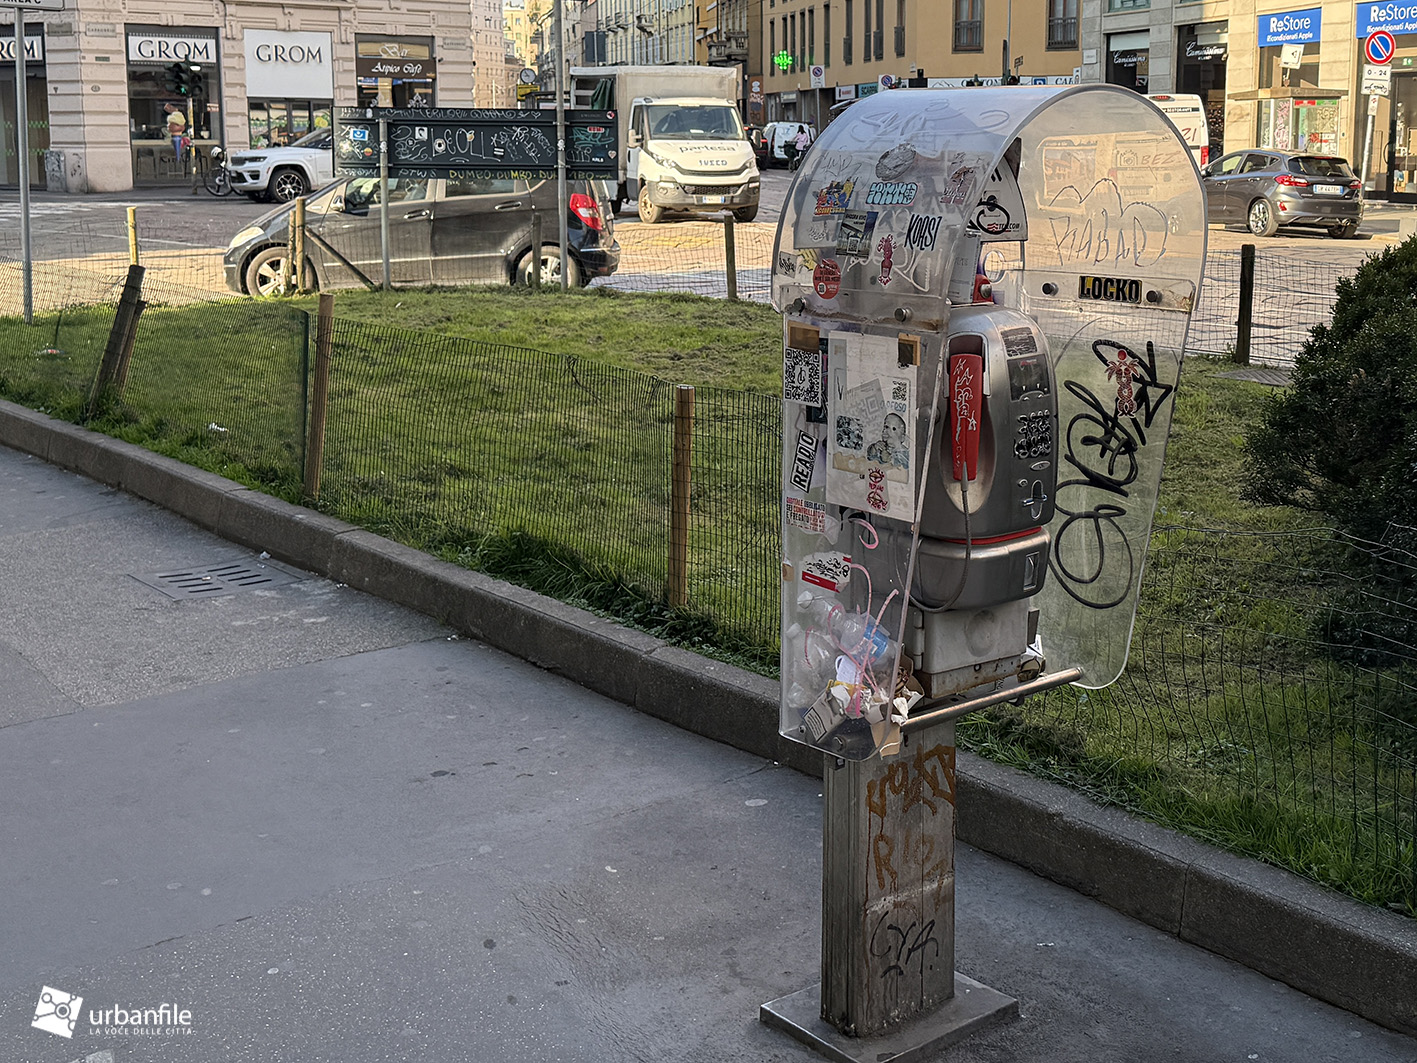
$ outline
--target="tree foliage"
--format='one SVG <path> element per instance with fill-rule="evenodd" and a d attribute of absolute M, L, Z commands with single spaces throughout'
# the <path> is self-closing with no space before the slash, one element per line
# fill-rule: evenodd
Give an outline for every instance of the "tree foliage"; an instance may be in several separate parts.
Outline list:
<path fill-rule="evenodd" d="M 1297 506 L 1323 515 L 1341 529 L 1366 540 L 1386 541 L 1393 526 L 1417 528 L 1417 327 L 1417 237 L 1367 259 L 1353 277 L 1339 282 L 1331 323 L 1315 327 L 1296 359 L 1291 388 L 1273 395 L 1245 444 L 1252 462 L 1245 497 L 1264 504 Z"/>

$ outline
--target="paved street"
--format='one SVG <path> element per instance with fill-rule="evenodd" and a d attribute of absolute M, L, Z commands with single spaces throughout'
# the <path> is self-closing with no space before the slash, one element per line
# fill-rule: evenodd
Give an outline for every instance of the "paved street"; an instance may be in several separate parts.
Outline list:
<path fill-rule="evenodd" d="M 349 587 L 281 568 L 145 503 L 0 447 L 0 897 L 0 1058 L 9 1063 L 430 1063 L 482 1063 L 488 1060 L 806 1063 L 817 1056 L 757 1021 L 758 1005 L 816 981 L 820 954 L 820 781 L 668 726 Z M 1417 1044 L 963 845 L 957 855 L 958 969 L 1020 1000 L 1021 1019 L 941 1054 L 941 1063 L 1239 1063 L 1411 1063 Z M 221 597 L 187 595 L 160 575 L 236 562 L 271 578 Z M 84 998 L 72 1040 L 31 1026 L 45 988 Z M 165 1005 L 188 1018 L 137 1034 L 116 1013 Z"/>

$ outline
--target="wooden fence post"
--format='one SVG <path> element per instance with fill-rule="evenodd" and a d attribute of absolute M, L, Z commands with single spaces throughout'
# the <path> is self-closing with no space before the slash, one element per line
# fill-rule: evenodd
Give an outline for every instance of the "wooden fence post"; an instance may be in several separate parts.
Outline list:
<path fill-rule="evenodd" d="M 124 352 L 130 350 L 136 331 L 136 321 L 142 309 L 141 290 L 146 267 L 139 265 L 130 265 L 98 372 L 93 385 L 86 414 L 86 420 L 95 416 L 106 394 L 114 388 L 121 368 L 125 375 Z"/>
<path fill-rule="evenodd" d="M 1239 309 L 1237 323 L 1237 336 L 1232 361 L 1244 365 L 1250 364 L 1250 356 L 1256 244 L 1243 244 L 1241 250 L 1241 263 L 1239 293 Z"/>
<path fill-rule="evenodd" d="M 311 390 L 309 432 L 304 473 L 304 493 L 309 499 L 318 500 L 320 488 L 332 343 L 334 296 L 330 293 L 320 293 L 316 325 L 316 351 L 313 386 Z"/>
<path fill-rule="evenodd" d="M 692 386 L 678 385 L 675 393 L 668 580 L 668 603 L 671 608 L 683 607 L 688 601 L 688 557 L 692 444 L 695 391 Z"/>
<path fill-rule="evenodd" d="M 726 266 L 727 296 L 729 301 L 737 301 L 737 279 L 735 225 L 734 216 L 731 212 L 727 212 L 724 219 L 725 227 L 724 231 Z"/>
<path fill-rule="evenodd" d="M 136 207 L 130 206 L 126 210 L 127 220 L 127 231 L 130 260 L 130 265 L 138 265 L 140 261 L 137 230 Z"/>
<path fill-rule="evenodd" d="M 281 295 L 288 295 L 294 293 L 294 259 L 296 244 L 297 221 L 296 213 L 293 209 L 288 216 L 286 251 L 281 273 Z"/>

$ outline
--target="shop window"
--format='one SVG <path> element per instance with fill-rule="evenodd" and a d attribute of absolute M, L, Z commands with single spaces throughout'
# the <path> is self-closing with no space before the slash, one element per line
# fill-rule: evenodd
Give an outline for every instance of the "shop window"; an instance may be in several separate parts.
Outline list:
<path fill-rule="evenodd" d="M 1282 47 L 1267 47 L 1259 49 L 1260 58 L 1258 76 L 1259 88 L 1317 86 L 1319 81 L 1320 44 L 1307 42 L 1303 47 L 1301 62 L 1297 68 L 1287 68 L 1282 65 Z"/>

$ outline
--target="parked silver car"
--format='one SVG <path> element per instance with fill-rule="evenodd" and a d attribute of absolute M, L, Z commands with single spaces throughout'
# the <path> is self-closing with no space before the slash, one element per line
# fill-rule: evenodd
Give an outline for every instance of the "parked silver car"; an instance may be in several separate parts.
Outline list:
<path fill-rule="evenodd" d="M 1335 238 L 1353 237 L 1363 217 L 1362 185 L 1345 159 L 1328 155 L 1272 150 L 1249 150 L 1228 154 L 1200 169 L 1207 198 L 1209 223 L 1244 224 L 1257 236 L 1272 236 L 1281 226 L 1307 226 L 1324 228 Z"/>

